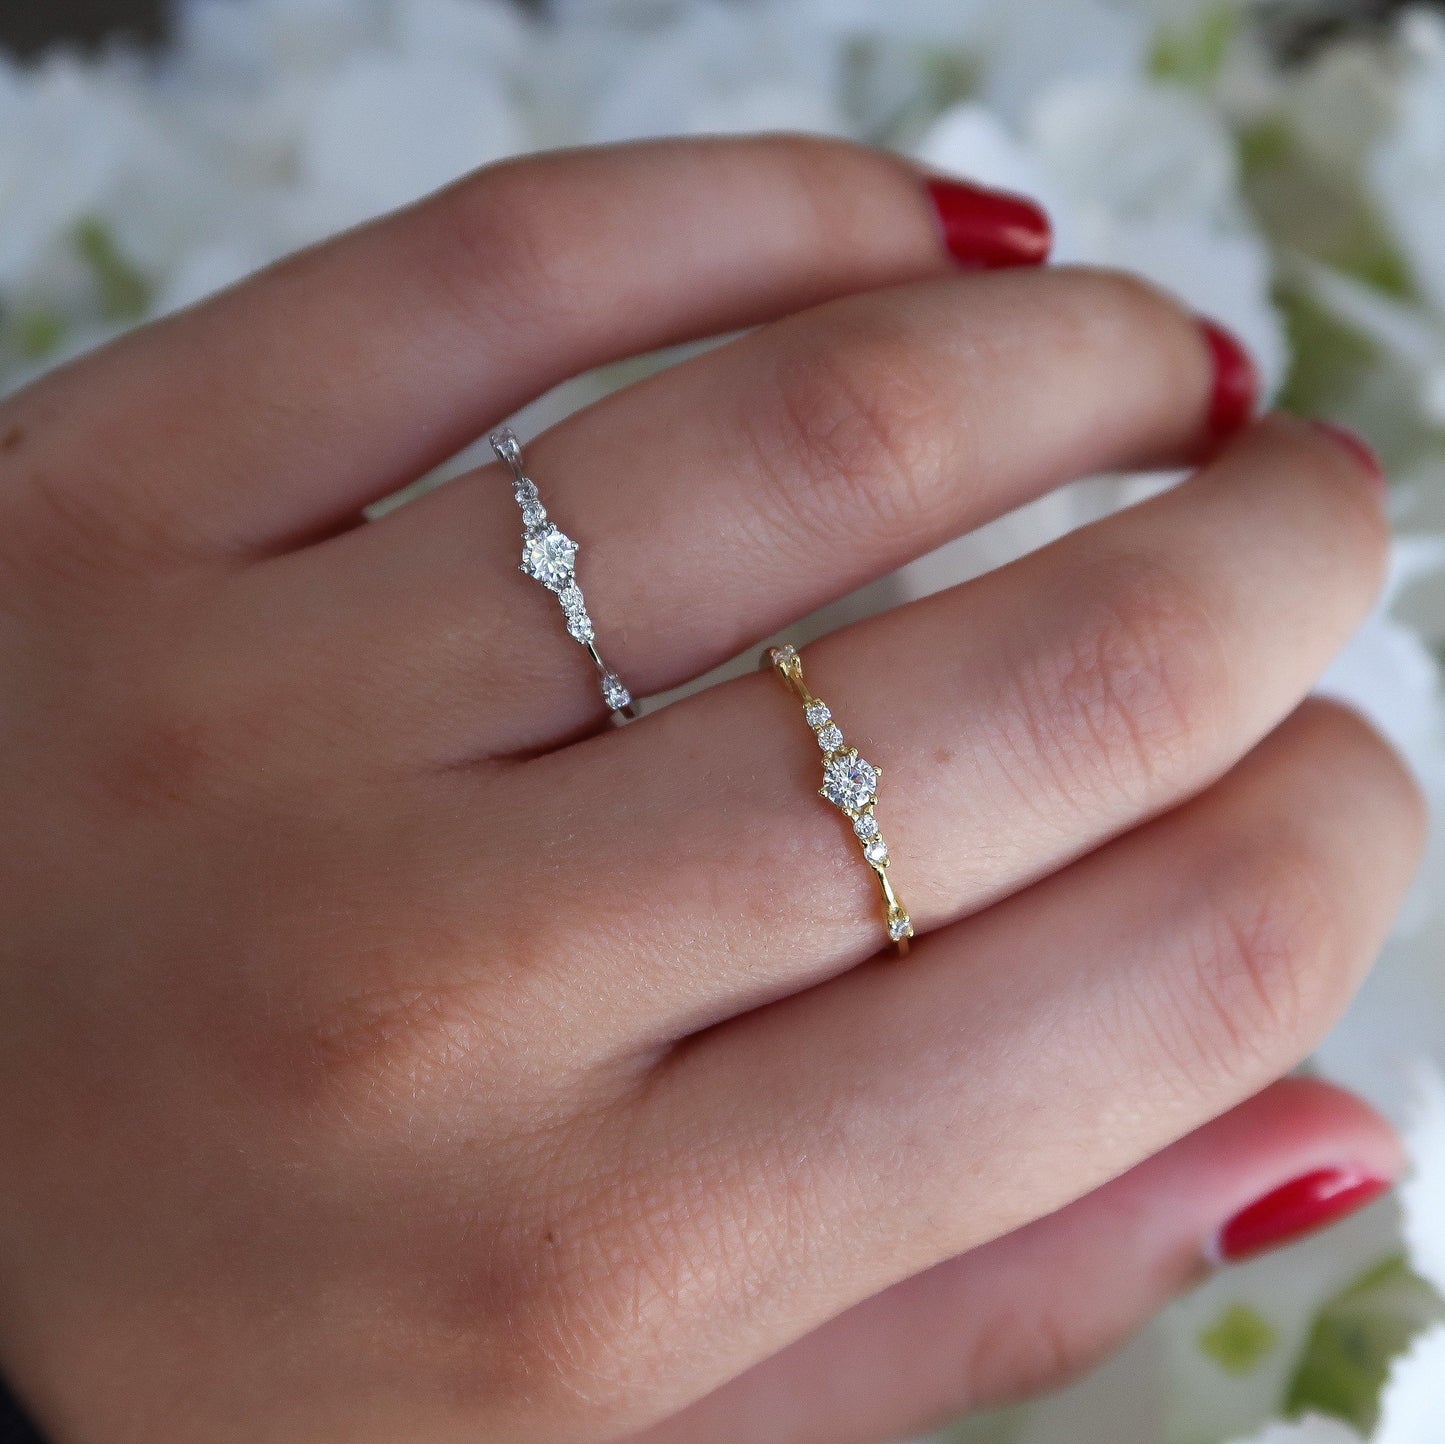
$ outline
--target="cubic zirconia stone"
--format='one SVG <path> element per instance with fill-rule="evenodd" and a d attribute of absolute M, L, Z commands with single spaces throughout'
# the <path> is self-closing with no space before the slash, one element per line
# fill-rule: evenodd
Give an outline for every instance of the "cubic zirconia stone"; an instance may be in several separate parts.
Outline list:
<path fill-rule="evenodd" d="M 586 612 L 584 595 L 574 581 L 564 586 L 558 593 L 559 600 L 562 606 L 569 614 Z"/>
<path fill-rule="evenodd" d="M 627 688 L 615 674 L 608 672 L 601 678 L 603 696 L 609 707 L 615 710 L 619 710 L 631 704 L 631 695 Z"/>
<path fill-rule="evenodd" d="M 539 492 L 535 485 L 530 479 L 522 478 L 514 483 L 514 495 L 519 505 L 534 504 L 539 503 Z"/>
<path fill-rule="evenodd" d="M 833 752 L 843 747 L 844 743 L 844 736 L 840 729 L 834 724 L 830 723 L 822 728 L 817 735 L 817 739 L 820 746 L 825 752 Z"/>
<path fill-rule="evenodd" d="M 877 836 L 879 831 L 877 820 L 872 813 L 864 813 L 855 820 L 853 826 L 855 833 L 860 840 L 867 841 Z"/>
<path fill-rule="evenodd" d="M 786 665 L 797 659 L 797 650 L 792 644 L 786 644 L 772 649 L 771 656 L 775 665 Z"/>
<path fill-rule="evenodd" d="M 523 539 L 522 570 L 552 590 L 559 591 L 572 580 L 577 544 L 553 525 L 548 524 L 542 528 L 528 532 Z"/>
<path fill-rule="evenodd" d="M 586 644 L 595 640 L 595 628 L 586 611 L 581 612 L 568 612 L 566 620 L 566 626 L 570 635 L 580 643 Z"/>
<path fill-rule="evenodd" d="M 805 710 L 806 721 L 815 729 L 820 729 L 827 725 L 832 719 L 832 715 L 828 705 L 821 703 L 814 703 L 807 706 Z"/>
<path fill-rule="evenodd" d="M 876 800 L 877 772 L 873 766 L 854 753 L 838 753 L 825 761 L 823 796 L 844 811 L 859 811 Z"/>
<path fill-rule="evenodd" d="M 865 844 L 863 850 L 865 858 L 872 864 L 881 865 L 888 861 L 888 848 L 882 836 L 876 836 Z"/>
<path fill-rule="evenodd" d="M 521 513 L 524 524 L 528 529 L 538 529 L 547 521 L 547 514 L 544 507 L 539 503 L 528 502 L 523 505 Z"/>
<path fill-rule="evenodd" d="M 889 919 L 888 928 L 890 939 L 896 943 L 913 935 L 911 920 L 906 913 L 901 913 Z"/>

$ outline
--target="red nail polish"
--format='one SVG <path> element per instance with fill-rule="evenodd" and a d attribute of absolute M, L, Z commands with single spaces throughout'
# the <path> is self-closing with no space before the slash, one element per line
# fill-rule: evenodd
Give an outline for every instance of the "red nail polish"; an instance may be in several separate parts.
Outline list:
<path fill-rule="evenodd" d="M 1200 318 L 1200 326 L 1209 348 L 1214 366 L 1214 385 L 1206 426 L 1208 437 L 1214 443 L 1222 442 L 1242 429 L 1252 420 L 1261 390 L 1258 370 L 1245 348 L 1232 334 L 1211 320 Z"/>
<path fill-rule="evenodd" d="M 1391 1182 L 1357 1169 L 1332 1168 L 1315 1171 L 1290 1181 L 1241 1211 L 1222 1227 L 1216 1241 L 1215 1253 L 1223 1261 L 1236 1262 L 1293 1241 L 1337 1221 L 1365 1207 L 1390 1189 Z"/>
<path fill-rule="evenodd" d="M 1028 199 L 935 176 L 927 181 L 927 190 L 933 202 L 945 244 L 957 263 L 970 268 L 993 269 L 1041 265 L 1047 258 L 1052 245 L 1052 226 L 1044 210 Z"/>
<path fill-rule="evenodd" d="M 1386 490 L 1386 476 L 1383 463 L 1373 447 L 1357 432 L 1336 422 L 1318 419 L 1309 423 L 1318 431 L 1335 442 L 1354 457 L 1365 471 L 1372 484 L 1382 491 Z"/>

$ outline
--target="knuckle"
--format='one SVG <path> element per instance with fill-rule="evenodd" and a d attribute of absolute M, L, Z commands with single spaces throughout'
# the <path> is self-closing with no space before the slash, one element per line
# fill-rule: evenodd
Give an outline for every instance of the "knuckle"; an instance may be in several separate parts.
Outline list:
<path fill-rule="evenodd" d="M 546 330 L 585 306 L 585 298 L 595 290 L 596 262 L 593 246 L 558 209 L 564 198 L 552 183 L 546 163 L 524 158 L 498 162 L 457 184 L 439 200 L 436 219 L 423 246 L 423 261 L 438 291 L 465 316 L 494 327 L 525 326 L 529 333 Z"/>
<path fill-rule="evenodd" d="M 1066 1304 L 1034 1300 L 1030 1305 L 1010 1305 L 1000 1299 L 1001 1314 L 990 1314 L 987 1327 L 972 1333 L 965 1356 L 963 1376 L 955 1390 L 952 1413 L 961 1413 L 986 1403 L 993 1405 L 1017 1402 L 1048 1389 L 1064 1386 L 1084 1374 L 1105 1356 L 1114 1340 L 1099 1336 Z"/>
<path fill-rule="evenodd" d="M 904 329 L 875 317 L 844 319 L 835 317 L 803 347 L 790 347 L 774 364 L 767 404 L 746 414 L 743 425 L 771 514 L 783 514 L 803 541 L 835 540 L 840 527 L 869 529 L 885 548 L 928 529 L 945 504 L 944 475 L 949 443 L 936 389 Z"/>
<path fill-rule="evenodd" d="M 263 745 L 271 751 L 274 720 L 258 713 L 233 712 L 200 698 L 181 686 L 160 686 L 150 690 L 150 701 L 143 701 L 147 688 L 136 689 L 137 705 L 128 724 L 117 729 L 102 752 L 101 795 L 127 813 L 161 812 L 177 807 L 206 807 L 233 795 L 249 771 L 249 763 Z"/>
<path fill-rule="evenodd" d="M 1053 790 L 1082 807 L 1144 804 L 1196 766 L 1200 753 L 1210 750 L 1228 712 L 1231 680 L 1228 658 L 1206 600 L 1193 582 L 1152 556 L 1122 555 L 1092 561 L 1062 585 L 1056 615 L 1067 619 L 1061 631 L 1031 648 L 1027 664 L 1012 671 L 1007 684 L 1014 694 L 1002 709 L 1001 749 L 1030 775 L 1041 771 Z"/>
<path fill-rule="evenodd" d="M 1184 987 L 1164 990 L 1167 1018 L 1154 1032 L 1186 1086 L 1213 1094 L 1222 1081 L 1237 1082 L 1241 1068 L 1257 1066 L 1268 1077 L 1296 1061 L 1348 991 L 1350 971 L 1345 953 L 1343 923 L 1331 898 L 1328 870 L 1316 852 L 1301 841 L 1285 837 L 1230 859 L 1225 877 L 1214 877 L 1200 920 L 1185 935 Z"/>

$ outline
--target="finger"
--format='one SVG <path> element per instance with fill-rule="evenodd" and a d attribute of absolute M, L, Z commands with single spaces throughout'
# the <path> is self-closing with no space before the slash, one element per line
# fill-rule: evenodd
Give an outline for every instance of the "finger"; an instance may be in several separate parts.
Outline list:
<path fill-rule="evenodd" d="M 605 655 L 636 693 L 654 692 L 697 674 L 801 614 L 1076 475 L 1174 461 L 1200 446 L 1222 375 L 1199 321 L 1154 289 L 1119 274 L 1074 271 L 958 277 L 851 297 L 773 325 L 619 393 L 562 423 L 526 448 L 525 461 L 553 521 L 581 544 L 577 570 Z M 567 636 L 555 599 L 517 570 L 521 526 L 509 489 L 494 467 L 460 480 L 379 523 L 289 560 L 274 582 L 293 575 L 295 592 L 325 591 L 337 650 L 371 685 L 425 687 L 425 716 L 408 708 L 406 744 L 458 753 L 542 746 L 600 717 L 590 660 Z M 495 708 L 477 708 L 477 679 L 497 687 Z"/>
<path fill-rule="evenodd" d="M 1271 417 L 1184 485 L 965 585 L 847 629 L 806 649 L 806 677 L 851 744 L 883 771 L 875 816 L 890 852 L 889 875 L 922 934 L 978 910 L 1210 783 L 1295 707 L 1369 610 L 1383 568 L 1385 531 L 1379 501 L 1355 458 L 1309 426 Z M 626 968 L 553 970 L 571 1005 L 587 1011 L 589 1047 L 650 1049 L 843 970 L 886 946 L 878 889 L 847 819 L 817 796 L 823 761 L 800 707 L 774 675 L 755 675 L 714 688 L 631 727 L 523 765 L 506 781 L 527 797 L 558 873 L 604 898 L 629 937 Z M 528 921 L 539 959 L 577 957 L 595 914 L 561 906 Z M 494 783 L 477 778 L 477 807 L 484 812 Z"/>
<path fill-rule="evenodd" d="M 1387 1122 L 1358 1098 L 1322 1082 L 1291 1078 L 1274 1085 L 1092 1193 L 1049 1216 L 875 1295 L 644 1435 L 637 1444 L 704 1444 L 745 1439 L 754 1444 L 864 1444 L 923 1432 L 969 1412 L 1055 1389 L 1107 1356 L 1169 1301 L 1204 1275 L 1222 1225 L 1304 1179 L 1329 1175 L 1357 1180 L 1346 1200 L 1354 1208 L 1377 1196 L 1402 1167 L 1401 1146 Z"/>
<path fill-rule="evenodd" d="M 848 291 L 938 274 L 951 264 L 937 207 L 921 173 L 901 158 L 836 140 L 775 136 L 657 141 L 526 157 L 491 166 L 421 204 L 283 262 L 201 307 L 170 318 L 44 380 L 10 405 L 8 466 L 45 490 L 68 517 L 103 515 L 126 536 L 187 540 L 238 551 L 325 529 L 444 459 L 512 410 L 559 382 L 604 361 L 751 324 Z M 937 194 L 954 217 L 959 260 L 1039 262 L 1047 248 L 1047 222 L 1035 207 L 990 193 L 946 187 Z"/>
<path fill-rule="evenodd" d="M 594 1227 L 607 1210 L 591 1207 L 592 1236 L 557 1221 L 572 1310 L 560 1310 L 570 1341 L 607 1336 L 606 1357 L 583 1360 L 590 1378 L 648 1358 L 651 1378 L 677 1377 L 680 1405 L 894 1283 L 1005 1235 L 1082 1197 L 1265 1086 L 1303 1058 L 1342 1009 L 1384 936 L 1418 858 L 1424 823 L 1420 798 L 1398 759 L 1356 716 L 1316 703 L 1304 709 L 1212 791 L 969 922 L 925 939 L 916 962 L 868 966 L 696 1037 L 660 1066 L 628 1122 L 623 1166 L 600 1187 L 621 1189 L 664 1250 Z M 690 1266 L 725 1239 L 726 1268 L 706 1272 Z"/>

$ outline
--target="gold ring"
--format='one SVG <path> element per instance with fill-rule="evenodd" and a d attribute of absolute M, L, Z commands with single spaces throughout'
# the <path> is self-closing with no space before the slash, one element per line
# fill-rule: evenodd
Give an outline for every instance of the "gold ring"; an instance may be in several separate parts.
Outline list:
<path fill-rule="evenodd" d="M 803 704 L 806 718 L 823 752 L 824 783 L 818 794 L 848 815 L 866 861 L 878 880 L 884 901 L 886 932 L 902 957 L 907 954 L 914 931 L 911 921 L 889 878 L 890 855 L 875 816 L 878 780 L 882 770 L 862 758 L 856 748 L 848 747 L 829 707 L 810 692 L 804 680 L 801 659 L 795 646 L 787 644 L 767 650 L 762 665 L 773 667 Z"/>

